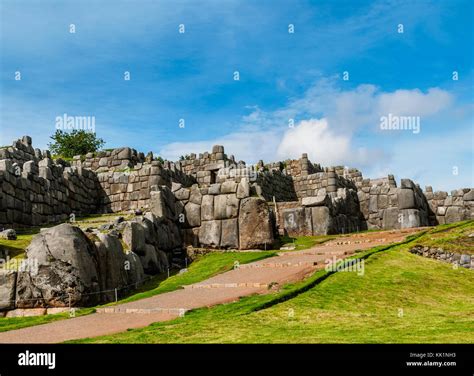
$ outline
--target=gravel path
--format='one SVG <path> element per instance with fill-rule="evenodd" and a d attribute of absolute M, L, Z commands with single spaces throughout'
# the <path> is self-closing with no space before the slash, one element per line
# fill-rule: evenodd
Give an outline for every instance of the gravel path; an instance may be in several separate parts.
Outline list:
<path fill-rule="evenodd" d="M 125 331 L 130 328 L 144 327 L 154 322 L 170 320 L 183 315 L 187 310 L 235 301 L 244 296 L 267 293 L 286 283 L 301 280 L 318 269 L 324 268 L 327 260 L 346 258 L 357 250 L 370 248 L 379 245 L 402 241 L 406 236 L 420 230 L 418 229 L 408 229 L 406 230 L 390 231 L 356 234 L 328 242 L 303 251 L 280 252 L 278 256 L 243 265 L 237 268 L 192 285 L 186 286 L 182 289 L 136 301 L 99 309 L 93 314 L 0 333 L 0 343 L 54 343 L 83 338 L 99 336 Z"/>

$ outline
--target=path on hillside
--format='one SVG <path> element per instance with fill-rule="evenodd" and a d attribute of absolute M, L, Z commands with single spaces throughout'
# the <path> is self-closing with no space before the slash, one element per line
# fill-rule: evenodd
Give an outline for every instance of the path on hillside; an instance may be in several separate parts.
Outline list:
<path fill-rule="evenodd" d="M 101 336 L 125 331 L 130 328 L 144 327 L 154 322 L 171 320 L 191 309 L 210 306 L 235 301 L 244 296 L 267 293 L 286 283 L 302 280 L 316 270 L 325 268 L 327 260 L 335 257 L 339 260 L 352 254 L 357 250 L 402 241 L 406 236 L 420 230 L 418 228 L 404 230 L 361 233 L 335 239 L 307 250 L 299 251 L 281 252 L 277 256 L 246 264 L 198 283 L 186 286 L 182 289 L 127 303 L 97 309 L 97 313 L 0 333 L 0 343 L 55 343 L 83 338 Z"/>

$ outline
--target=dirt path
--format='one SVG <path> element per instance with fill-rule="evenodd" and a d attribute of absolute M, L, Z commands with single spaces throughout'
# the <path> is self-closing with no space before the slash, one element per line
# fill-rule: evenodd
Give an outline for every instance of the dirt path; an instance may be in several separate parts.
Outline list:
<path fill-rule="evenodd" d="M 301 251 L 282 252 L 277 256 L 241 266 L 198 283 L 186 286 L 182 289 L 136 301 L 99 309 L 93 314 L 0 333 L 0 343 L 54 343 L 83 338 L 99 336 L 125 331 L 130 328 L 144 327 L 154 322 L 170 320 L 184 314 L 187 310 L 235 301 L 244 296 L 267 293 L 286 283 L 301 280 L 318 269 L 325 268 L 327 259 L 341 259 L 347 257 L 360 249 L 367 249 L 376 246 L 401 241 L 408 235 L 420 230 L 418 229 L 406 229 L 408 230 L 388 231 L 356 234 L 330 241 L 307 250 Z"/>

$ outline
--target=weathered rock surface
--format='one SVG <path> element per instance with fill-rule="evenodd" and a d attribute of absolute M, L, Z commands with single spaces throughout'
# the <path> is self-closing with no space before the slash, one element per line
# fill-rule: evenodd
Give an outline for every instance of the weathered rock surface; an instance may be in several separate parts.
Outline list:
<path fill-rule="evenodd" d="M 270 214 L 267 203 L 262 199 L 254 197 L 249 197 L 241 200 L 238 224 L 239 228 L 239 241 L 240 249 L 256 249 L 269 248 L 274 242 L 273 228 Z"/>
<path fill-rule="evenodd" d="M 238 223 L 238 219 L 236 218 L 234 219 L 230 219 L 222 220 L 222 226 L 220 243 L 220 247 L 224 248 L 239 249 L 239 238 Z"/>
<path fill-rule="evenodd" d="M 199 232 L 199 240 L 202 245 L 212 247 L 218 247 L 220 244 L 222 221 L 218 220 L 213 220 L 211 221 L 202 221 L 201 226 Z"/>
<path fill-rule="evenodd" d="M 66 224 L 62 224 L 55 227 L 41 231 L 40 234 L 36 235 L 26 250 L 26 255 L 32 270 L 19 272 L 17 282 L 17 307 L 21 308 L 53 306 L 68 306 L 69 302 L 73 305 L 91 305 L 100 303 L 100 295 L 99 256 L 94 244 L 79 228 Z M 35 268 L 31 265 L 35 263 Z"/>
<path fill-rule="evenodd" d="M 311 210 L 313 229 L 313 234 L 318 235 L 325 235 L 333 233 L 333 220 L 330 214 L 329 208 L 324 206 L 318 207 L 312 207 Z"/>
<path fill-rule="evenodd" d="M 16 286 L 17 272 L 13 270 L 8 270 L 0 269 L 0 311 L 9 310 L 15 308 L 15 296 Z"/>

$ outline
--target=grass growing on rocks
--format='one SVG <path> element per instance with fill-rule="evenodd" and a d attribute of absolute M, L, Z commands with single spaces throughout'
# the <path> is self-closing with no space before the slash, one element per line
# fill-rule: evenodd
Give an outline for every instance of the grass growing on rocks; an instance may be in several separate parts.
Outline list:
<path fill-rule="evenodd" d="M 441 248 L 446 251 L 463 254 L 474 254 L 474 221 L 471 220 L 458 223 L 454 228 L 452 224 L 448 225 L 441 225 L 436 228 L 436 230 L 419 240 L 416 244 L 422 245 L 434 248 Z"/>
<path fill-rule="evenodd" d="M 143 285 L 136 293 L 117 302 L 117 304 L 138 300 L 162 293 L 172 291 L 180 288 L 184 285 L 195 283 L 211 277 L 217 274 L 231 269 L 236 261 L 242 264 L 255 261 L 276 255 L 272 252 L 215 252 L 200 257 L 190 265 L 187 272 L 182 274 L 176 274 L 167 279 L 165 275 L 159 275 Z M 70 318 L 69 313 L 60 313 L 56 314 L 27 317 L 5 318 L 0 318 L 0 332 L 10 330 L 18 329 L 30 326 L 48 323 L 54 321 Z M 95 312 L 96 307 L 77 309 L 75 317 L 88 314 Z"/>
<path fill-rule="evenodd" d="M 238 302 L 188 312 L 185 317 L 166 322 L 155 323 L 148 327 L 108 336 L 82 340 L 77 342 L 112 343 L 441 343 L 474 343 L 474 271 L 461 268 L 454 268 L 448 264 L 410 254 L 408 250 L 416 241 L 412 242 L 391 247 L 380 247 L 361 253 L 353 257 L 364 258 L 364 273 L 361 277 L 354 272 L 339 272 L 328 275 L 326 271 L 319 271 L 305 281 L 287 286 L 280 293 L 243 298 Z M 417 239 L 417 241 L 427 240 L 437 229 L 428 232 Z M 454 225 L 443 228 L 448 233 L 461 229 Z"/>

